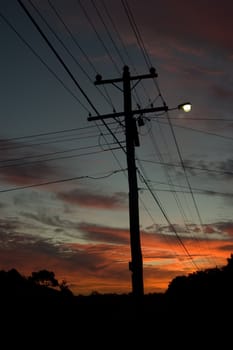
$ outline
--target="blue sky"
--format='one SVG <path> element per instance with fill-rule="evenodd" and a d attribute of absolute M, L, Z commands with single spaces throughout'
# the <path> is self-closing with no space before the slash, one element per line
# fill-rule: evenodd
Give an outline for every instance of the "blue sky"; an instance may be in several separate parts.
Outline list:
<path fill-rule="evenodd" d="M 132 109 L 162 106 L 165 102 L 170 109 L 168 113 L 152 113 L 143 115 L 145 125 L 139 128 L 140 147 L 135 148 L 138 174 L 140 225 L 143 259 L 145 292 L 164 291 L 173 277 L 204 268 L 224 265 L 233 250 L 232 193 L 233 151 L 232 81 L 233 41 L 232 15 L 233 6 L 231 1 L 171 1 L 102 0 L 90 1 L 15 1 L 2 0 L 0 6 L 1 74 L 1 113 L 0 234 L 0 268 L 6 270 L 13 268 L 26 275 L 41 269 L 53 270 L 59 280 L 65 279 L 76 294 L 87 294 L 93 291 L 118 293 L 131 291 L 131 278 L 128 264 L 130 258 L 127 164 L 125 154 L 119 144 L 125 147 L 124 118 L 106 119 L 107 127 L 100 121 L 89 121 L 87 117 L 124 111 L 122 84 L 99 86 L 94 84 L 97 73 L 104 79 L 122 78 L 123 66 L 128 64 L 131 75 L 148 74 L 151 67 L 156 69 L 159 78 L 140 81 L 132 90 Z M 26 13 L 21 4 L 25 6 L 70 73 L 63 66 Z M 186 100 L 192 103 L 191 113 L 184 113 L 175 107 Z"/>

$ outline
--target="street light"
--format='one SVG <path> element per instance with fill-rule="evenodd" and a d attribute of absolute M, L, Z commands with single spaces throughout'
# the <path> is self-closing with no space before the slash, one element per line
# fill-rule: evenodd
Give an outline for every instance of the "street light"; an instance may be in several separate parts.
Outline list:
<path fill-rule="evenodd" d="M 184 111 L 185 112 L 190 112 L 192 107 L 191 103 L 187 102 L 183 103 L 178 105 L 178 109 L 180 109 Z"/>
<path fill-rule="evenodd" d="M 144 113 L 159 112 L 166 112 L 179 109 L 180 110 L 182 110 L 187 113 L 191 111 L 192 106 L 190 102 L 187 102 L 183 103 L 178 105 L 178 106 L 170 108 L 166 105 L 159 107 L 154 107 L 132 111 L 132 114 L 136 114 L 140 113 L 140 115 L 137 119 L 138 125 L 140 127 L 144 125 L 144 118 L 148 120 L 150 120 L 150 118 L 144 117 L 143 116 Z"/>

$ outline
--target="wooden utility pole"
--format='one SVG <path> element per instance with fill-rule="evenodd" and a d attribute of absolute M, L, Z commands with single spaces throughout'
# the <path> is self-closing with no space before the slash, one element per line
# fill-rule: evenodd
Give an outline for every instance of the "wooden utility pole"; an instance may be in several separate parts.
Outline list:
<path fill-rule="evenodd" d="M 102 76 L 98 75 L 96 77 L 95 85 L 108 84 L 123 83 L 124 108 L 124 112 L 110 114 L 106 115 L 89 117 L 88 120 L 99 120 L 109 118 L 114 118 L 120 116 L 125 116 L 126 147 L 126 152 L 128 172 L 129 198 L 129 211 L 130 233 L 131 259 L 129 263 L 129 268 L 132 273 L 132 295 L 139 297 L 144 295 L 143 270 L 143 262 L 140 239 L 139 212 L 138 195 L 137 174 L 137 170 L 135 160 L 135 146 L 139 146 L 139 140 L 136 120 L 132 115 L 147 113 L 155 111 L 163 111 L 168 109 L 164 106 L 162 107 L 132 110 L 131 91 L 131 81 L 158 77 L 154 68 L 150 68 L 150 74 L 131 77 L 128 66 L 125 66 L 123 70 L 123 74 L 122 78 L 106 80 L 102 80 Z"/>

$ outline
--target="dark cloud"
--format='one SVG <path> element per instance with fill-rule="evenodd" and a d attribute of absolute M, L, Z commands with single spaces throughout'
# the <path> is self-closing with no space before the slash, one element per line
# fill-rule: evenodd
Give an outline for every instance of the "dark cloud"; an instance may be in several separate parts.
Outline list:
<path fill-rule="evenodd" d="M 47 252 L 49 247 L 53 246 L 48 243 L 50 239 L 42 239 L 39 235 L 31 234 L 27 234 L 23 233 L 23 223 L 15 221 L 11 222 L 10 218 L 5 220 L 1 220 L 0 225 L 0 237 L 1 245 L 2 249 L 19 249 L 19 252 L 22 247 L 29 249 L 28 248 L 32 251 L 41 251 L 45 248 Z"/>
<path fill-rule="evenodd" d="M 38 213 L 21 212 L 20 215 L 25 218 L 43 225 L 48 227 L 49 232 L 51 233 L 51 229 L 49 228 L 53 228 L 54 236 L 59 241 L 66 241 L 72 239 L 76 240 L 82 238 L 81 232 L 80 228 L 79 230 L 80 224 L 76 221 L 74 221 L 66 219 L 62 219 L 62 217 L 58 215 L 55 215 L 51 213 L 49 214 L 44 210 L 39 209 Z M 39 228 L 38 226 L 37 230 L 41 229 L 41 227 Z"/>
<path fill-rule="evenodd" d="M 46 151 L 41 148 L 36 151 L 30 144 L 14 141 L 2 139 L 1 138 L 0 142 L 2 146 L 0 151 L 1 161 L 0 167 L 1 171 L 0 179 L 10 184 L 21 185 L 30 185 L 39 182 L 46 182 L 51 176 L 55 176 L 58 170 L 54 166 L 50 166 L 46 161 L 46 157 L 44 157 L 45 161 L 41 162 L 40 160 L 43 158 L 43 154 L 46 154 Z M 44 181 L 42 179 L 47 179 Z"/>
<path fill-rule="evenodd" d="M 101 242 L 119 244 L 129 244 L 129 234 L 128 230 L 120 229 L 115 228 L 111 227 L 89 224 L 85 223 L 81 223 L 79 226 L 79 230 L 84 234 L 85 239 L 96 242 Z"/>
<path fill-rule="evenodd" d="M 230 237 L 233 237 L 233 221 L 228 221 L 224 222 L 218 222 L 213 225 L 220 231 Z"/>
<path fill-rule="evenodd" d="M 68 203 L 85 207 L 97 209 L 104 209 L 108 210 L 119 209 L 125 209 L 127 204 L 126 202 L 127 196 L 125 193 L 121 193 L 117 192 L 112 195 L 109 195 L 96 192 L 94 190 L 90 191 L 89 189 L 77 189 L 67 192 L 61 192 L 57 194 L 58 198 Z"/>
<path fill-rule="evenodd" d="M 233 170 L 233 161 L 232 159 L 228 159 L 220 161 L 214 161 L 198 160 L 184 159 L 183 163 L 184 163 L 185 168 L 191 176 L 196 176 L 201 174 L 213 178 L 227 180 L 232 180 Z M 178 174 L 181 175 L 182 173 L 180 170 L 175 172 Z"/>
<path fill-rule="evenodd" d="M 219 250 L 223 251 L 224 252 L 228 252 L 230 257 L 231 253 L 232 255 L 233 249 L 233 244 L 229 244 L 231 243 L 227 244 L 224 245 L 220 246 L 219 245 Z"/>
<path fill-rule="evenodd" d="M 155 233 L 157 238 L 160 236 L 162 238 L 166 236 L 167 237 L 176 239 L 176 235 L 185 239 L 190 240 L 194 240 L 197 238 L 196 233 L 201 233 L 202 230 L 206 236 L 205 238 L 216 240 L 214 239 L 223 239 L 223 234 L 227 240 L 227 238 L 231 239 L 233 232 L 233 222 L 230 220 L 222 222 L 215 222 L 208 224 L 204 224 L 200 227 L 194 224 L 189 224 L 185 226 L 174 224 L 172 226 L 164 225 L 157 225 L 149 227 L 143 233 L 144 235 L 151 236 L 151 234 Z"/>
<path fill-rule="evenodd" d="M 4 235 L 9 233 L 9 234 L 13 233 L 22 227 L 21 221 L 16 218 L 12 218 L 8 219 L 1 218 L 0 221 L 0 233 Z"/>
<path fill-rule="evenodd" d="M 225 179 L 227 179 L 232 180 L 233 170 L 233 159 L 227 159 L 227 160 L 216 162 L 217 169 L 218 168 L 225 174 L 223 174 Z"/>
<path fill-rule="evenodd" d="M 21 215 L 26 218 L 31 219 L 38 222 L 42 223 L 42 224 L 54 227 L 63 228 L 67 228 L 67 229 L 71 228 L 75 228 L 76 224 L 72 223 L 68 220 L 64 220 L 59 217 L 61 216 L 55 215 L 49 215 L 43 210 L 39 210 L 38 214 L 37 212 L 36 214 L 32 213 L 21 212 Z"/>

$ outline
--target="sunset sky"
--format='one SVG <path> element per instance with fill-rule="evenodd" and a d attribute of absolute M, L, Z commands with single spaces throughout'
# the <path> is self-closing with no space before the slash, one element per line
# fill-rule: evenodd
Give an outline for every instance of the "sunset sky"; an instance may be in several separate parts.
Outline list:
<path fill-rule="evenodd" d="M 65 280 L 75 294 L 106 293 L 131 293 L 131 273 L 127 265 L 131 259 L 130 247 L 127 168 L 125 149 L 125 132 L 124 117 L 93 121 L 88 120 L 89 116 L 110 114 L 124 110 L 122 84 L 95 85 L 96 74 L 100 74 L 103 79 L 122 78 L 123 68 L 127 64 L 132 76 L 148 74 L 153 66 L 159 76 L 154 79 L 146 79 L 132 82 L 132 109 L 145 108 L 167 105 L 170 111 L 149 113 L 142 116 L 145 124 L 138 128 L 140 146 L 135 148 L 138 182 L 140 229 L 145 293 L 164 292 L 173 278 L 203 269 L 225 265 L 233 250 L 233 115 L 232 111 L 233 91 L 233 26 L 232 22 L 233 4 L 231 0 L 50 0 L 0 0 L 0 41 L 1 45 L 0 86 L 1 106 L 0 157 L 0 271 L 15 268 L 25 276 L 42 269 L 52 270 L 59 281 Z M 187 100 L 193 104 L 191 112 L 185 113 L 176 107 Z"/>

